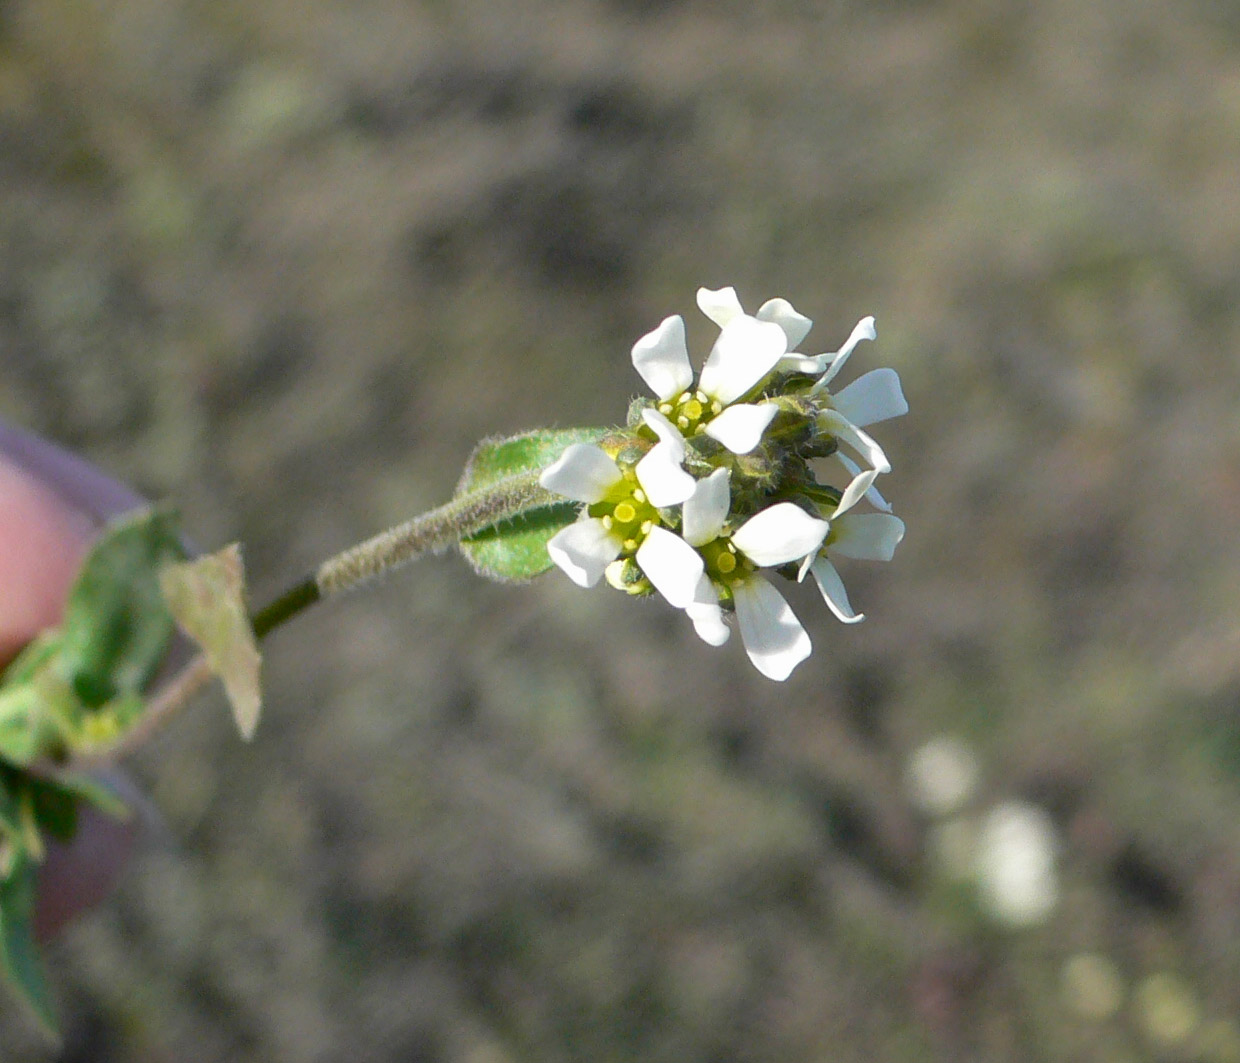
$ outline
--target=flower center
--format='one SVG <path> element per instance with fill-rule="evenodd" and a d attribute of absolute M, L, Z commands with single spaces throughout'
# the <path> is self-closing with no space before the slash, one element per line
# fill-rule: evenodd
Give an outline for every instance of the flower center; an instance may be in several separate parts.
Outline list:
<path fill-rule="evenodd" d="M 624 478 L 609 493 L 607 498 L 588 507 L 589 516 L 601 519 L 605 527 L 619 537 L 623 544 L 621 557 L 633 555 L 652 527 L 662 523 L 657 509 L 651 505 L 637 481 L 633 468 L 625 467 Z"/>
<path fill-rule="evenodd" d="M 679 397 L 659 404 L 658 410 L 674 423 L 683 435 L 687 437 L 700 433 L 707 423 L 722 412 L 723 404 L 717 400 L 713 400 L 701 390 L 683 392 Z"/>
<path fill-rule="evenodd" d="M 756 568 L 753 562 L 737 551 L 730 538 L 721 537 L 697 548 L 705 563 L 705 573 L 719 589 L 727 589 L 734 582 L 748 577 Z"/>

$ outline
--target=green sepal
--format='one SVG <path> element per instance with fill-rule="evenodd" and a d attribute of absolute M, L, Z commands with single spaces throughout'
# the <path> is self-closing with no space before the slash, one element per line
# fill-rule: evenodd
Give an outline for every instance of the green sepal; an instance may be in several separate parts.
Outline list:
<path fill-rule="evenodd" d="M 58 1024 L 43 966 L 34 937 L 33 920 L 35 902 L 36 866 L 25 852 L 16 850 L 10 863 L 7 876 L 0 883 L 0 967 L 50 1036 L 58 1038 Z M 13 838 L 7 838 L 0 844 L 14 845 Z"/>
<path fill-rule="evenodd" d="M 158 573 L 163 564 L 184 558 L 175 516 L 168 510 L 152 509 L 134 514 L 110 526 L 87 556 L 69 597 L 61 630 L 60 664 L 74 691 L 86 708 L 97 708 L 119 696 L 140 693 L 161 662 L 174 625 L 160 587 Z"/>
<path fill-rule="evenodd" d="M 579 504 L 556 500 L 535 505 L 526 511 L 461 539 L 460 549 L 479 573 L 502 582 L 526 582 L 553 566 L 545 546 L 551 537 L 578 518 Z M 472 454 L 457 490 L 457 498 L 494 487 L 503 480 L 537 474 L 558 459 L 567 447 L 575 443 L 599 443 L 610 431 L 604 428 L 579 428 L 559 430 L 536 430 L 506 439 L 483 440 Z"/>

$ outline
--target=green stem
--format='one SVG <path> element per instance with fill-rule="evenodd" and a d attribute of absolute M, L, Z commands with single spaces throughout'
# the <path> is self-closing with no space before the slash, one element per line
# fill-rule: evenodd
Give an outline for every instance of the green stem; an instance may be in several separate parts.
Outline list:
<path fill-rule="evenodd" d="M 539 484 L 539 472 L 532 472 L 506 477 L 485 488 L 465 494 L 437 508 L 392 528 L 325 561 L 315 573 L 315 584 L 323 597 L 341 592 L 415 559 L 428 552 L 441 552 L 464 538 L 537 507 L 562 501 L 562 497 L 549 492 Z"/>
<path fill-rule="evenodd" d="M 466 537 L 539 506 L 552 504 L 563 499 L 540 486 L 538 471 L 502 478 L 488 487 L 468 493 L 385 531 L 324 561 L 312 575 L 303 579 L 266 606 L 251 615 L 251 624 L 258 639 L 324 598 L 342 592 L 430 552 L 443 551 Z"/>
<path fill-rule="evenodd" d="M 261 638 L 325 597 L 341 592 L 429 552 L 445 550 L 463 538 L 534 508 L 559 502 L 563 499 L 540 486 L 537 472 L 507 477 L 392 528 L 323 562 L 312 576 L 304 578 L 249 618 L 256 637 Z M 142 719 L 118 744 L 93 759 L 120 758 L 138 748 L 212 678 L 213 672 L 205 656 L 200 653 L 167 683 L 159 695 L 150 701 Z M 75 765 L 90 767 L 93 758 L 79 758 Z"/>
<path fill-rule="evenodd" d="M 322 596 L 313 577 L 307 577 L 290 588 L 279 597 L 251 615 L 251 625 L 256 638 L 261 639 L 272 630 L 320 600 Z"/>

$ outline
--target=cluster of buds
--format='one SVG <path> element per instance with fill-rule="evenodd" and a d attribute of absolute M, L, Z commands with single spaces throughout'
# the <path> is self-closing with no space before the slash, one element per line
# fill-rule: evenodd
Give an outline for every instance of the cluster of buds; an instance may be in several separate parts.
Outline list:
<path fill-rule="evenodd" d="M 798 581 L 811 574 L 831 611 L 846 624 L 864 619 L 852 607 L 834 563 L 838 557 L 889 561 L 905 529 L 873 484 L 891 465 L 865 427 L 908 412 L 897 373 L 888 367 L 871 371 L 834 394 L 829 387 L 859 341 L 876 337 L 873 318 L 863 318 L 839 351 L 811 356 L 796 351 L 812 324 L 784 299 L 769 300 L 753 315 L 745 314 L 734 289 L 698 290 L 697 305 L 721 331 L 695 383 L 682 317 L 670 316 L 633 346 L 632 363 L 656 397 L 633 401 L 625 430 L 594 444 L 573 444 L 540 476 L 543 487 L 583 504 L 580 518 L 548 541 L 549 557 L 576 583 L 589 588 L 605 577 L 610 585 L 634 595 L 658 593 L 689 616 L 703 641 L 720 646 L 730 637 L 725 615 L 734 613 L 747 652 L 756 669 L 773 680 L 784 680 L 811 652 L 810 638 L 764 569 Z M 844 468 L 849 482 L 841 489 L 820 483 L 815 470 L 832 457 Z M 864 500 L 872 512 L 855 509 Z"/>

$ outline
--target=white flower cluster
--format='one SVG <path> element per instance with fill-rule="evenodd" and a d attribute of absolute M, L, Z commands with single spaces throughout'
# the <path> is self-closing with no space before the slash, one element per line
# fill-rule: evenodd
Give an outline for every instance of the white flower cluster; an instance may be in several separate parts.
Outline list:
<path fill-rule="evenodd" d="M 631 360 L 657 400 L 637 400 L 630 411 L 629 430 L 596 445 L 574 444 L 540 476 L 543 487 L 584 504 L 579 521 L 558 532 L 547 544 L 551 559 L 580 586 L 593 586 L 604 576 L 611 585 L 636 595 L 657 592 L 691 618 L 701 639 L 719 646 L 730 636 L 724 613 L 734 611 L 749 659 L 764 676 L 783 681 L 811 651 L 810 639 L 787 603 L 760 570 L 773 569 L 797 581 L 812 573 L 830 610 L 846 624 L 864 619 L 851 606 L 833 559 L 890 560 L 905 528 L 872 484 L 891 464 L 865 427 L 908 412 L 897 375 L 893 369 L 872 370 L 835 394 L 828 387 L 860 340 L 876 338 L 873 318 L 864 318 L 838 352 L 809 356 L 796 351 L 812 324 L 784 299 L 769 300 L 753 315 L 744 313 L 734 288 L 698 290 L 698 306 L 721 330 L 695 384 L 682 317 L 672 315 L 634 345 Z M 819 483 L 811 463 L 834 455 L 852 479 L 842 491 Z M 876 512 L 858 512 L 853 508 L 865 498 Z"/>

